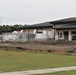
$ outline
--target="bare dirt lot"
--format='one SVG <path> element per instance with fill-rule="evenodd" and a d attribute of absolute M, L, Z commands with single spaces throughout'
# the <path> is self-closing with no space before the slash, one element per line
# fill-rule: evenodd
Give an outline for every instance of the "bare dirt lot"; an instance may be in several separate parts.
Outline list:
<path fill-rule="evenodd" d="M 69 54 L 67 53 L 71 54 L 70 53 L 74 55 L 76 54 L 76 41 L 69 42 L 67 41 L 51 41 L 47 40 L 49 41 L 41 41 L 27 42 L 24 43 L 20 42 L 0 42 L 0 49 L 6 48 L 4 49 L 9 50 L 13 50 L 22 51 L 26 51 L 33 52 L 31 51 L 35 52 L 39 51 L 43 52 L 47 52 L 61 54 L 66 54 L 64 53 Z"/>

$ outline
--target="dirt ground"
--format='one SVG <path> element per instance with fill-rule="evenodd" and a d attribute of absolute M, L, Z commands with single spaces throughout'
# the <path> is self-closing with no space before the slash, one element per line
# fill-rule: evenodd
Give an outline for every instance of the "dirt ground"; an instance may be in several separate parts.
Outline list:
<path fill-rule="evenodd" d="M 0 42 L 0 49 L 4 49 L 5 48 L 7 50 L 14 50 L 14 49 L 18 51 L 24 51 L 35 52 L 39 51 L 44 52 L 55 53 L 59 54 L 63 54 L 67 53 L 65 54 L 69 53 L 70 55 L 70 53 L 75 55 L 76 53 L 76 41 L 69 42 L 67 41 L 36 41 L 32 42 Z"/>

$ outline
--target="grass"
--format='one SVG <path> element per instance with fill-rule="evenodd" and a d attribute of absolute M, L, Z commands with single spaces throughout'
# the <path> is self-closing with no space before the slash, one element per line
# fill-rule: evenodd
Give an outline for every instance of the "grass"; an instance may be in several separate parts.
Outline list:
<path fill-rule="evenodd" d="M 76 75 L 76 70 L 72 70 L 74 71 L 65 71 L 53 73 L 47 74 L 34 74 L 37 75 Z"/>
<path fill-rule="evenodd" d="M 23 52 L 16 51 L 12 51 L 0 50 L 0 72 L 4 72 L 17 71 L 29 70 L 38 69 L 52 68 L 57 67 L 72 66 L 76 66 L 76 56 L 64 55 L 59 55 L 47 53 L 31 53 L 25 52 L 21 51 Z"/>

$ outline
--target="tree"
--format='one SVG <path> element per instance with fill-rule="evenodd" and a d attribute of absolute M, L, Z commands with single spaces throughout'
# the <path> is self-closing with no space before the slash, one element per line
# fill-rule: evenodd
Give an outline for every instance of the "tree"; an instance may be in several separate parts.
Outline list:
<path fill-rule="evenodd" d="M 25 24 L 26 25 L 16 24 L 15 25 L 11 26 L 13 25 L 6 25 L 0 26 L 0 35 L 1 33 L 12 32 L 16 30 L 20 30 L 20 27 L 25 27 L 27 25 Z"/>

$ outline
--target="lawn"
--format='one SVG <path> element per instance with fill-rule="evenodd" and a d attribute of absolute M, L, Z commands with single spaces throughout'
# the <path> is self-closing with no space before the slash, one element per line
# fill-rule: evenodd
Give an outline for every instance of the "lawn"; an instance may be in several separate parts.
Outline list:
<path fill-rule="evenodd" d="M 33 70 L 37 69 L 41 69 L 50 68 L 58 67 L 71 66 L 76 66 L 76 56 L 64 55 L 59 55 L 47 53 L 32 53 L 21 51 L 23 52 L 17 51 L 12 51 L 0 50 L 0 72 L 4 72 L 17 71 L 31 70 L 35 69 Z"/>
<path fill-rule="evenodd" d="M 37 75 L 76 75 L 76 70 L 72 71 L 65 71 L 53 73 L 47 74 L 34 74 Z"/>

